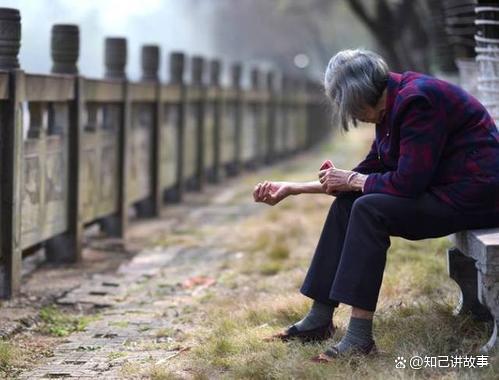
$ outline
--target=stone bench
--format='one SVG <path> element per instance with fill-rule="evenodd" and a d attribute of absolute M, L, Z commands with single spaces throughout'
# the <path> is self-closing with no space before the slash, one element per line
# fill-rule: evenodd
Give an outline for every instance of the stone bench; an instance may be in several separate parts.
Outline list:
<path fill-rule="evenodd" d="M 488 342 L 481 348 L 480 352 L 490 352 L 497 349 L 499 345 L 497 339 L 499 323 L 499 228 L 492 229 L 485 229 L 464 231 L 453 234 L 450 238 L 455 246 L 447 251 L 447 264 L 449 275 L 459 286 L 461 290 L 460 302 L 456 311 L 459 314 L 471 312 L 477 320 L 492 321 L 493 325 L 493 332 Z"/>

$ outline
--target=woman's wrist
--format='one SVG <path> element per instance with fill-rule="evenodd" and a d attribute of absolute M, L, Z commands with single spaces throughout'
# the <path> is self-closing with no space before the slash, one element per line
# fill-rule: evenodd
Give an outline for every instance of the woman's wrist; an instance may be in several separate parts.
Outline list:
<path fill-rule="evenodd" d="M 288 194 L 291 195 L 297 195 L 301 193 L 299 185 L 299 183 L 291 182 L 288 185 Z"/>
<path fill-rule="evenodd" d="M 351 176 L 350 174 L 347 180 L 347 184 L 354 190 L 361 191 L 363 191 L 363 187 L 367 178 L 367 175 L 356 172 L 352 172 Z"/>

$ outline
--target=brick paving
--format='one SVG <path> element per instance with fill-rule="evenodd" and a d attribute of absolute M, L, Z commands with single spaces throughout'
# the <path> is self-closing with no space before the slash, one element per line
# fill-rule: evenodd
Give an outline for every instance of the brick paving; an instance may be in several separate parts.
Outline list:
<path fill-rule="evenodd" d="M 184 333 L 189 329 L 189 313 L 193 312 L 191 300 L 193 296 L 200 296 L 209 288 L 201 286 L 184 287 L 184 282 L 191 278 L 201 277 L 216 278 L 220 271 L 220 265 L 230 253 L 218 247 L 216 241 L 210 241 L 209 235 L 202 243 L 195 246 L 177 245 L 159 246 L 141 251 L 112 274 L 94 274 L 78 286 L 56 299 L 58 304 L 66 305 L 93 307 L 101 310 L 96 320 L 90 323 L 84 331 L 72 334 L 54 349 L 53 356 L 42 361 L 36 367 L 22 373 L 19 379 L 122 379 L 126 377 L 122 371 L 125 365 L 139 366 L 143 363 L 160 364 L 188 349 L 182 342 Z M 243 218 L 267 206 L 255 205 L 250 197 L 231 205 L 225 202 L 238 192 L 232 188 L 207 201 L 182 205 L 172 211 L 173 225 L 171 219 L 162 218 L 169 228 L 186 229 L 190 226 L 213 225 Z"/>
<path fill-rule="evenodd" d="M 228 254 L 224 251 L 213 247 L 183 247 L 175 246 L 169 248 L 143 251 L 128 263 L 122 266 L 115 275 L 94 275 L 85 283 L 57 300 L 62 304 L 92 304 L 103 309 L 97 320 L 89 324 L 85 331 L 72 334 L 54 350 L 54 355 L 35 368 L 21 375 L 19 379 L 122 379 L 123 375 L 120 371 L 124 363 L 159 362 L 185 349 L 177 337 L 185 328 L 182 318 L 185 307 L 189 308 L 189 297 L 199 292 L 199 287 L 185 289 L 181 283 L 192 276 L 215 275 L 216 266 L 205 265 L 207 263 L 216 263 Z M 203 265 L 198 265 L 202 259 Z"/>
<path fill-rule="evenodd" d="M 192 297 L 201 297 L 211 291 L 223 291 L 223 285 L 217 284 L 185 286 L 185 281 L 196 277 L 219 278 L 229 257 L 238 255 L 221 248 L 215 237 L 208 234 L 194 244 L 184 243 L 159 243 L 154 247 L 140 250 L 132 259 L 121 264 L 117 270 L 103 274 L 95 273 L 87 276 L 68 292 L 62 292 L 56 299 L 57 303 L 87 310 L 93 308 L 100 310 L 97 316 L 82 332 L 74 333 L 64 339 L 53 349 L 53 356 L 43 359 L 34 367 L 21 373 L 19 379 L 110 379 L 141 378 L 137 373 L 126 373 L 127 368 L 141 368 L 141 365 L 161 364 L 189 349 L 185 341 L 193 322 L 200 314 L 192 302 Z M 254 204 L 251 194 L 255 177 L 249 174 L 206 189 L 201 193 L 187 193 L 182 203 L 165 207 L 159 219 L 142 221 L 131 227 L 126 244 L 122 244 L 123 250 L 137 236 L 149 235 L 170 236 L 169 234 L 181 231 L 180 235 L 197 239 L 195 232 L 202 226 L 216 227 L 220 225 L 228 226 L 268 207 L 262 204 Z M 271 175 L 276 170 L 289 171 L 291 163 L 283 163 L 258 173 L 259 180 Z M 94 241 L 93 245 L 97 248 L 99 241 Z"/>

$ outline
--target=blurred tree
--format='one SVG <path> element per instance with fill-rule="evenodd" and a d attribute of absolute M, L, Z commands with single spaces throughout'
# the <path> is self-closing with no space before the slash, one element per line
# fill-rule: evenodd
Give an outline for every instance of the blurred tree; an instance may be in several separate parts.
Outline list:
<path fill-rule="evenodd" d="M 411 0 L 378 0 L 372 1 L 350 0 L 342 0 L 347 3 L 351 10 L 370 32 L 375 39 L 391 67 L 395 70 L 414 70 L 426 72 L 430 72 L 431 51 L 427 25 L 429 18 L 430 9 L 424 2 Z M 327 17 L 335 1 L 327 0 L 280 0 L 280 7 L 289 12 L 303 15 L 303 20 L 312 37 L 319 51 L 323 51 L 326 44 L 321 35 L 320 24 L 316 22 L 318 17 Z"/>
<path fill-rule="evenodd" d="M 430 39 L 432 50 L 433 63 L 436 69 L 447 73 L 456 72 L 457 68 L 455 62 L 455 53 L 445 27 L 446 25 L 446 21 L 444 7 L 445 3 L 440 0 L 426 0 L 426 5 L 430 11 L 430 14 L 428 18 L 428 30 L 431 37 Z"/>
<path fill-rule="evenodd" d="M 429 73 L 430 53 L 430 39 L 425 26 L 425 21 L 429 18 L 428 9 L 422 1 L 406 0 L 391 1 L 387 0 L 376 0 L 374 10 L 370 12 L 365 1 L 352 0 L 348 1 L 352 10 L 373 34 L 385 53 L 388 60 L 394 69 L 410 69 Z"/>
<path fill-rule="evenodd" d="M 207 26 L 211 29 L 217 54 L 233 60 L 240 60 L 246 63 L 264 60 L 288 71 L 303 70 L 314 76 L 322 76 L 324 68 L 332 54 L 340 49 L 360 45 L 375 49 L 375 44 L 369 32 L 358 22 L 344 1 L 331 1 L 317 5 L 315 0 L 303 0 L 296 2 L 297 10 L 290 8 L 294 4 L 278 0 L 214 0 L 209 2 L 203 3 L 212 20 Z M 299 69 L 295 63 L 296 56 L 307 55 L 308 65 Z"/>
<path fill-rule="evenodd" d="M 297 70 L 296 57 L 306 55 L 310 63 L 303 69 L 317 76 L 321 75 L 330 57 L 338 50 L 360 46 L 380 52 L 386 58 L 392 70 L 399 71 L 412 70 L 430 73 L 441 56 L 435 47 L 435 41 L 439 41 L 442 47 L 443 36 L 440 29 L 435 24 L 436 14 L 442 10 L 437 0 L 279 0 L 214 0 L 204 3 L 207 9 L 212 15 L 211 32 L 220 55 L 226 53 L 232 59 L 244 61 L 266 59 L 290 71 Z"/>

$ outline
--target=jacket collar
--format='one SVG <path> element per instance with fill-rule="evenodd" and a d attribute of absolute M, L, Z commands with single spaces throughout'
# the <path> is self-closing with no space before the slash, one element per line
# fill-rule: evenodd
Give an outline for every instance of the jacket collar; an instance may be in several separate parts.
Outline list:
<path fill-rule="evenodd" d="M 394 104 L 402 78 L 402 74 L 397 73 L 393 72 L 389 72 L 387 83 L 387 92 L 386 97 L 385 112 L 383 118 L 379 124 L 384 124 L 386 120 L 388 115 L 390 114 Z"/>

